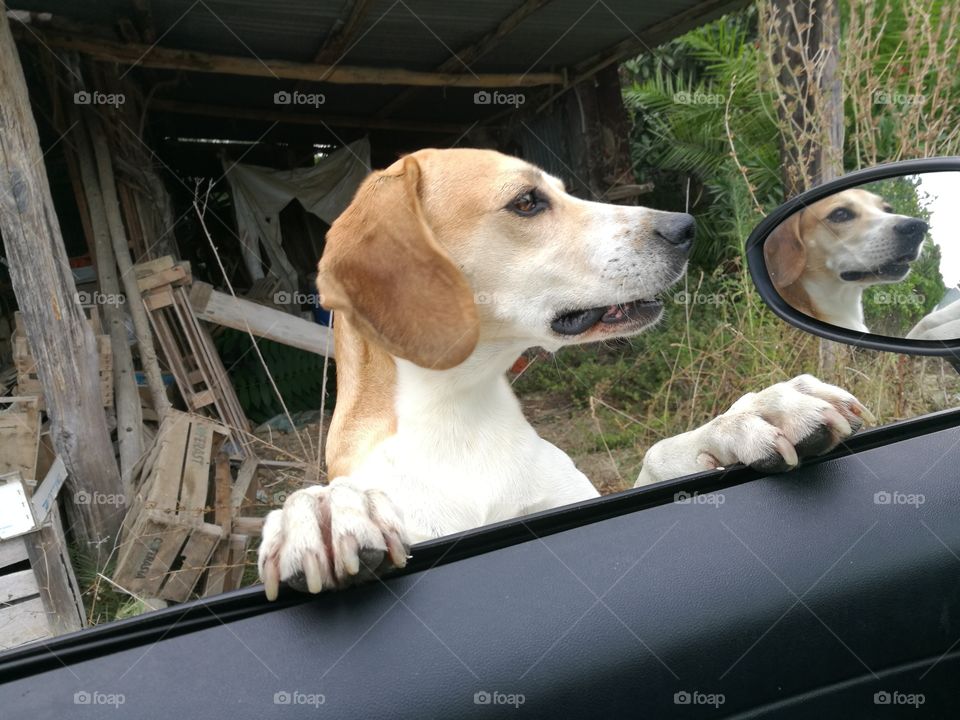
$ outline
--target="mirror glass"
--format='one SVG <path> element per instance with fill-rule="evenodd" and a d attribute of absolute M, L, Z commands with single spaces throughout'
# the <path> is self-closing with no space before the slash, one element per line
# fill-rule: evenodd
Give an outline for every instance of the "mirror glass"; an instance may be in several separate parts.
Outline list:
<path fill-rule="evenodd" d="M 776 290 L 787 303 L 806 315 L 838 327 L 891 337 L 924 340 L 952 340 L 960 337 L 960 242 L 955 236 L 960 230 L 960 172 L 947 171 L 908 175 L 871 182 L 839 192 L 801 208 L 773 230 L 763 244 L 766 268 Z"/>

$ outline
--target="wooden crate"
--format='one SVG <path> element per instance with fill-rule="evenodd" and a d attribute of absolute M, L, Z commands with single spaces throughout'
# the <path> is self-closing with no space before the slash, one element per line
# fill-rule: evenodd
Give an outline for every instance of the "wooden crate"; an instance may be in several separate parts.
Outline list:
<path fill-rule="evenodd" d="M 15 315 L 16 328 L 13 335 L 13 358 L 17 373 L 17 394 L 21 396 L 35 396 L 39 398 L 38 409 L 45 409 L 43 390 L 37 373 L 36 362 L 31 353 L 22 324 L 19 311 Z M 103 332 L 96 308 L 90 308 L 90 321 L 96 341 L 99 365 L 99 384 L 103 407 L 113 407 L 112 345 L 109 334 Z"/>
<path fill-rule="evenodd" d="M 207 566 L 215 549 L 228 534 L 221 525 L 207 522 L 205 518 L 212 503 L 211 478 L 214 457 L 223 441 L 229 437 L 229 430 L 207 418 L 171 410 L 165 418 L 149 451 L 133 472 L 134 495 L 123 525 L 115 582 L 133 594 L 180 602 L 187 600 Z"/>
<path fill-rule="evenodd" d="M 85 625 L 85 613 L 81 596 L 71 564 L 56 498 L 66 478 L 66 469 L 59 457 L 42 463 L 43 481 L 37 484 L 38 454 L 40 424 L 36 398 L 0 398 L 1 403 L 14 402 L 0 417 L 0 482 L 9 493 L 5 492 L 0 547 L 0 650 L 80 629 Z M 29 520 L 30 529 L 24 527 L 13 529 L 9 521 L 15 508 L 19 518 Z"/>
<path fill-rule="evenodd" d="M 42 640 L 85 627 L 85 613 L 80 592 L 71 564 L 59 512 L 54 505 L 42 529 L 30 534 L 0 541 L 0 651 L 38 640 Z"/>
<path fill-rule="evenodd" d="M 19 472 L 23 478 L 31 482 L 37 478 L 37 470 L 41 423 L 40 418 L 40 407 L 41 398 L 36 396 L 25 397 L 0 397 L 0 475 L 13 472 Z"/>

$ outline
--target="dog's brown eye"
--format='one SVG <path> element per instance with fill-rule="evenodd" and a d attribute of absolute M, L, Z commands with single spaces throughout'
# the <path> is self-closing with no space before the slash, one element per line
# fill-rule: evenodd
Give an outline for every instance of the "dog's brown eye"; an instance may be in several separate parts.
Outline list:
<path fill-rule="evenodd" d="M 832 222 L 845 222 L 854 219 L 854 214 L 849 209 L 841 207 L 834 210 L 827 216 L 827 219 Z"/>
<path fill-rule="evenodd" d="M 882 209 L 884 213 L 893 213 L 894 211 L 893 207 L 889 205 L 884 205 Z"/>
<path fill-rule="evenodd" d="M 535 214 L 546 208 L 546 202 L 535 191 L 531 190 L 520 195 L 511 202 L 509 208 L 518 214 L 524 216 L 530 216 Z"/>

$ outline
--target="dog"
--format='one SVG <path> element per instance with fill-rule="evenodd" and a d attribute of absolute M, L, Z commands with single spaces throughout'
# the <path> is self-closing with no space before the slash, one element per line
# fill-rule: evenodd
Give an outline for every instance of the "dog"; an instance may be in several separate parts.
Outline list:
<path fill-rule="evenodd" d="M 590 202 L 567 194 L 561 181 L 522 160 L 484 149 L 420 150 L 369 176 L 330 230 L 316 279 L 324 306 L 333 309 L 338 391 L 326 452 L 330 482 L 296 491 L 265 519 L 258 566 L 268 599 L 276 599 L 281 580 L 312 593 L 338 588 L 406 563 L 410 544 L 501 520 L 598 497 L 598 492 L 564 452 L 539 437 L 524 417 L 505 373 L 522 351 L 536 345 L 555 352 L 563 346 L 631 336 L 657 323 L 663 309 L 657 298 L 683 275 L 694 234 L 694 219 L 686 214 Z M 637 485 L 739 462 L 772 472 L 791 468 L 804 456 L 824 452 L 860 428 L 868 412 L 850 393 L 806 375 L 739 399 L 730 410 L 700 428 L 657 443 L 647 452 Z"/>
<path fill-rule="evenodd" d="M 892 207 L 880 196 L 862 189 L 849 189 L 823 199 L 793 214 L 772 232 L 764 245 L 764 254 L 769 275 L 781 297 L 796 309 L 823 322 L 868 333 L 864 320 L 862 296 L 865 289 L 875 284 L 900 282 L 909 274 L 910 264 L 919 257 L 928 226 L 923 220 L 894 213 Z"/>

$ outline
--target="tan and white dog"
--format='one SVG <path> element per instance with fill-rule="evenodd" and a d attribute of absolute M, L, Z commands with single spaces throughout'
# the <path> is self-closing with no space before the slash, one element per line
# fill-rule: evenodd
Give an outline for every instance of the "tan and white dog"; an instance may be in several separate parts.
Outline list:
<path fill-rule="evenodd" d="M 928 226 L 923 220 L 893 213 L 889 204 L 880 196 L 862 189 L 848 189 L 825 198 L 793 214 L 772 232 L 764 246 L 764 255 L 770 277 L 781 296 L 796 309 L 823 322 L 868 333 L 863 314 L 862 294 L 870 285 L 901 282 L 908 275 L 911 263 L 919 257 Z"/>
<path fill-rule="evenodd" d="M 526 421 L 505 373 L 521 352 L 534 345 L 557 351 L 562 346 L 633 335 L 657 322 L 663 310 L 656 297 L 682 276 L 695 229 L 690 215 L 589 202 L 567 195 L 561 182 L 524 161 L 488 150 L 421 150 L 370 176 L 330 231 L 317 278 L 325 306 L 335 310 L 338 396 L 326 451 L 331 483 L 297 491 L 266 518 L 258 564 L 268 597 L 276 598 L 280 580 L 315 592 L 340 587 L 381 567 L 405 565 L 409 544 L 597 496 L 598 492 L 564 452 L 539 437 Z M 851 394 L 805 375 L 740 399 L 729 411 L 696 430 L 659 442 L 648 451 L 637 485 L 740 462 L 769 470 L 788 469 L 804 456 L 825 451 L 860 427 L 865 410 Z"/>

